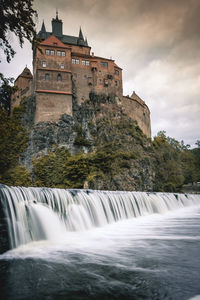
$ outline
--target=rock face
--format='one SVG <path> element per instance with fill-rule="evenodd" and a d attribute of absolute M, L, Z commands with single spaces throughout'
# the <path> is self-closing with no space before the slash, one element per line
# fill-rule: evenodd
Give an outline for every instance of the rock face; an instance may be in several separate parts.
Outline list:
<path fill-rule="evenodd" d="M 95 189 L 118 190 L 152 190 L 155 176 L 153 153 L 150 142 L 142 132 L 135 122 L 125 113 L 121 105 L 118 105 L 118 98 L 114 95 L 98 95 L 91 93 L 90 100 L 86 101 L 78 106 L 75 96 L 73 99 L 73 117 L 64 113 L 58 122 L 52 123 L 48 122 L 46 123 L 42 122 L 34 125 L 34 98 L 31 98 L 31 104 L 27 104 L 26 112 L 22 119 L 23 124 L 30 130 L 28 146 L 26 150 L 21 156 L 21 162 L 27 169 L 32 170 L 32 159 L 36 159 L 45 155 L 50 151 L 53 151 L 54 146 L 63 147 L 69 150 L 72 155 L 79 153 L 95 153 L 104 146 L 113 151 L 120 152 L 122 157 L 130 157 L 130 159 L 122 159 L 120 163 L 113 161 L 112 170 L 103 176 L 98 177 L 93 180 L 86 182 L 84 186 Z M 132 157 L 130 153 L 134 153 L 134 158 Z"/>

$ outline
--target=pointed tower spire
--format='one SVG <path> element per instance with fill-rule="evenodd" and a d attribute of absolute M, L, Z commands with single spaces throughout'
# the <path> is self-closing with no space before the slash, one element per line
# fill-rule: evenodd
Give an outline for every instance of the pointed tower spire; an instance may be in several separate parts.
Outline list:
<path fill-rule="evenodd" d="M 44 19 L 42 25 L 41 29 L 41 33 L 46 33 L 46 27 L 45 29 Z"/>
<path fill-rule="evenodd" d="M 56 20 L 58 20 L 58 9 L 56 7 Z"/>
<path fill-rule="evenodd" d="M 79 39 L 84 41 L 83 35 L 81 27 L 80 28 L 79 35 Z"/>
<path fill-rule="evenodd" d="M 88 46 L 87 36 L 85 39 L 85 45 Z"/>

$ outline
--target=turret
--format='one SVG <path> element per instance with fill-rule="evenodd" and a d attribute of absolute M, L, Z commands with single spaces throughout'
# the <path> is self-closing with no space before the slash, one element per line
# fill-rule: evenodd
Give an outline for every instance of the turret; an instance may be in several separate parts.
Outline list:
<path fill-rule="evenodd" d="M 78 45 L 83 46 L 85 45 L 85 43 L 81 28 L 80 26 L 80 28 L 79 35 L 77 43 Z"/>
<path fill-rule="evenodd" d="M 62 28 L 62 24 L 63 26 L 62 19 L 61 21 L 58 17 L 58 11 L 56 11 L 56 16 L 55 20 L 53 17 L 52 22 L 52 34 L 58 37 L 62 37 L 63 35 Z"/>
<path fill-rule="evenodd" d="M 44 22 L 44 19 L 42 25 L 42 26 L 40 31 L 38 35 L 41 39 L 46 39 L 46 30 Z"/>

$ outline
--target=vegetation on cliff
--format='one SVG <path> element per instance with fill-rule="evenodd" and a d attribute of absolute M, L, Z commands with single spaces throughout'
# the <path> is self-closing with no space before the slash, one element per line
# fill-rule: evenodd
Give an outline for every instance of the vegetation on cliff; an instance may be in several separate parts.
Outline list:
<path fill-rule="evenodd" d="M 75 109 L 74 118 L 63 116 L 61 124 L 42 124 L 33 128 L 28 133 L 27 119 L 21 116 L 27 113 L 26 103 L 15 109 L 11 118 L 5 110 L 1 109 L 0 128 L 1 133 L 0 142 L 0 153 L 1 183 L 10 185 L 39 186 L 66 188 L 85 188 L 119 190 L 180 191 L 183 184 L 200 180 L 200 146 L 197 142 L 197 148 L 190 150 L 188 146 L 166 136 L 165 132 L 160 132 L 152 141 L 145 136 L 135 122 L 126 116 L 113 99 L 105 96 L 93 96 L 92 100 Z M 32 169 L 27 170 L 22 164 L 24 154 L 27 150 L 27 141 L 34 137 L 35 148 L 40 150 L 39 155 L 33 156 Z M 60 132 L 64 132 L 64 137 L 72 142 L 67 147 L 60 143 L 55 143 L 53 137 Z M 39 139 L 33 134 L 34 130 L 40 134 Z M 41 133 L 42 135 L 43 144 L 41 144 Z M 51 143 L 47 142 L 51 136 Z M 23 127 L 22 121 L 27 127 Z M 61 125 L 61 131 L 57 129 Z"/>
<path fill-rule="evenodd" d="M 21 116 L 24 112 L 25 108 L 24 104 L 14 109 L 12 117 L 9 117 L 7 110 L 0 109 L 0 170 L 0 178 L 1 182 L 10 185 L 27 185 L 31 184 L 31 180 L 28 172 L 19 162 L 20 155 L 26 148 L 28 140 L 28 133 L 26 129 L 22 124 L 21 120 Z"/>

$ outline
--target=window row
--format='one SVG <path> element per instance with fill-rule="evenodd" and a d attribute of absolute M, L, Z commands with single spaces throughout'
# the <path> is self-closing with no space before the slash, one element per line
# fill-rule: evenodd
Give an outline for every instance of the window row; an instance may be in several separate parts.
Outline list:
<path fill-rule="evenodd" d="M 46 55 L 49 55 L 54 56 L 55 55 L 55 51 L 53 50 L 46 49 L 45 51 Z M 57 50 L 57 56 L 66 56 L 66 55 L 65 51 L 63 51 Z"/>
<path fill-rule="evenodd" d="M 45 80 L 48 81 L 50 80 L 50 74 L 46 73 L 45 76 Z M 57 81 L 62 81 L 62 77 L 61 74 L 58 74 L 57 77 Z"/>
<path fill-rule="evenodd" d="M 75 73 L 73 73 L 73 79 L 77 79 L 77 74 Z M 83 79 L 86 80 L 87 80 L 87 75 L 83 75 Z"/>
<path fill-rule="evenodd" d="M 45 68 L 46 68 L 47 64 L 46 65 L 46 61 L 42 61 L 42 67 Z M 61 69 L 64 69 L 65 68 L 64 63 L 61 63 L 60 66 Z"/>
<path fill-rule="evenodd" d="M 99 85 L 105 84 L 104 85 L 104 86 L 108 86 L 109 84 L 108 80 L 104 79 L 105 80 L 99 79 Z M 118 86 L 118 82 L 116 79 L 115 84 L 115 86 Z"/>
<path fill-rule="evenodd" d="M 76 59 L 72 58 L 72 64 L 80 64 L 80 60 L 78 59 Z M 90 66 L 88 65 L 90 65 L 90 61 L 86 60 L 82 60 L 82 65 Z"/>

